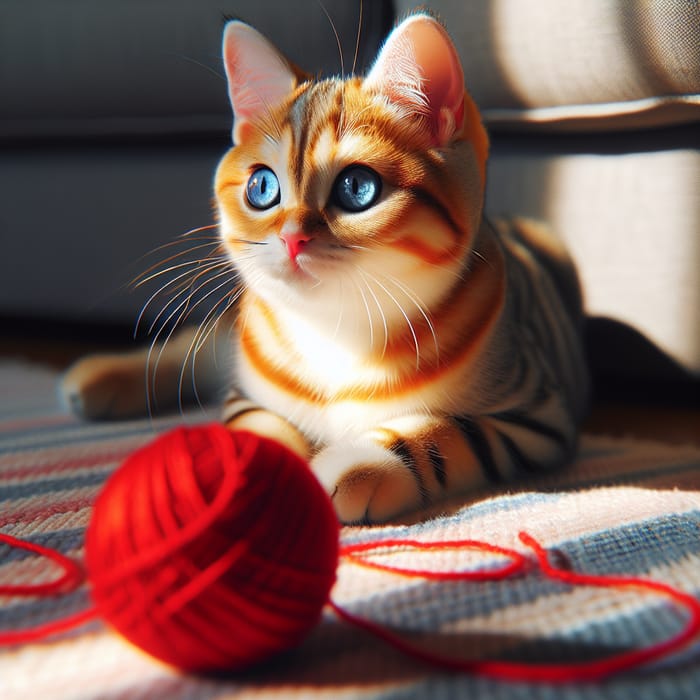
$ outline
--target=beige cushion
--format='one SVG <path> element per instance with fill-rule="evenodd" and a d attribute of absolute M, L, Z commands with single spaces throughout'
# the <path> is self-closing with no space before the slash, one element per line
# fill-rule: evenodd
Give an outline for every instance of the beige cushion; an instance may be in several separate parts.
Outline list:
<path fill-rule="evenodd" d="M 428 6 L 441 16 L 456 42 L 464 64 L 466 81 L 494 137 L 489 172 L 487 210 L 494 214 L 528 215 L 546 220 L 566 240 L 579 266 L 589 315 L 606 317 L 633 327 L 684 368 L 700 375 L 700 125 L 700 6 L 696 1 L 656 0 L 429 0 Z M 399 12 L 408 11 L 414 4 L 408 0 L 396 0 Z M 674 128 L 643 131 L 660 125 Z"/>
<path fill-rule="evenodd" d="M 667 0 L 431 0 L 427 3 L 445 22 L 462 56 L 467 84 L 490 126 L 502 128 L 550 128 L 591 129 L 649 126 L 700 120 L 700 5 L 696 2 Z M 397 12 L 404 13 L 416 6 L 414 0 L 396 0 Z"/>
<path fill-rule="evenodd" d="M 629 135 L 619 147 L 612 147 L 608 139 L 597 153 L 584 153 L 561 143 L 556 151 L 537 141 L 521 146 L 506 143 L 495 147 L 490 160 L 487 205 L 489 213 L 523 214 L 546 220 L 566 241 L 577 262 L 583 284 L 588 314 L 622 321 L 644 335 L 679 364 L 700 376 L 700 151 L 682 147 L 647 151 L 649 137 Z"/>

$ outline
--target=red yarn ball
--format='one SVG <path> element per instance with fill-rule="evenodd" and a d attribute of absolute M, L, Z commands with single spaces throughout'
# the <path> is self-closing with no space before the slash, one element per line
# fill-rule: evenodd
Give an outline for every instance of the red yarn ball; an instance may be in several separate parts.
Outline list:
<path fill-rule="evenodd" d="M 86 561 L 93 599 L 100 615 L 129 641 L 160 660 L 187 671 L 221 671 L 241 669 L 297 644 L 317 622 L 335 579 L 338 557 L 339 527 L 332 503 L 305 462 L 281 444 L 246 432 L 232 432 L 219 424 L 173 430 L 132 454 L 108 481 L 96 502 L 86 538 Z"/>

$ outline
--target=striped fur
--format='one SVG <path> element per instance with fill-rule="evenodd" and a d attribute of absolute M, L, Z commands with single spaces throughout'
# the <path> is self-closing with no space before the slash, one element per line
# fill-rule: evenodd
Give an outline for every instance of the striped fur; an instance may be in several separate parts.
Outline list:
<path fill-rule="evenodd" d="M 393 32 L 367 78 L 308 80 L 286 63 L 260 35 L 236 21 L 227 27 L 224 52 L 235 118 L 234 146 L 222 159 L 214 181 L 221 239 L 240 276 L 243 289 L 233 320 L 235 387 L 223 408 L 226 423 L 276 436 L 312 457 L 312 466 L 334 500 L 339 517 L 346 522 L 379 522 L 491 482 L 506 481 L 524 473 L 556 467 L 571 458 L 586 397 L 586 375 L 579 335 L 581 303 L 575 272 L 563 249 L 546 229 L 532 221 L 487 222 L 482 214 L 488 141 L 473 103 L 464 91 L 461 67 L 445 30 L 428 15 L 413 15 Z M 346 212 L 331 197 L 338 174 L 358 163 L 381 176 L 381 197 L 365 211 Z M 279 203 L 264 209 L 252 207 L 245 193 L 250 177 L 262 166 L 271 169 L 279 180 Z M 293 253 L 286 236 L 302 241 Z"/>

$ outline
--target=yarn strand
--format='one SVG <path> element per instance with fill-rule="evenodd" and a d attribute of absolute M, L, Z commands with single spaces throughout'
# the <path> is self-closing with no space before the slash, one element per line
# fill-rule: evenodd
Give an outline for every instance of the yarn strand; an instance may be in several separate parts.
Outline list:
<path fill-rule="evenodd" d="M 454 581 L 459 580 L 476 581 L 491 581 L 510 577 L 523 572 L 528 562 L 527 558 L 516 550 L 504 548 L 485 542 L 471 539 L 431 542 L 426 542 L 408 539 L 388 539 L 388 540 L 364 542 L 341 547 L 340 556 L 360 566 L 410 577 L 417 577 L 440 581 Z M 395 548 L 398 547 L 409 550 L 426 551 L 457 549 L 470 549 L 500 555 L 512 560 L 497 569 L 482 569 L 462 571 L 441 571 L 405 568 L 382 563 L 359 555 Z"/>
<path fill-rule="evenodd" d="M 63 569 L 63 573 L 59 578 L 45 583 L 18 585 L 0 585 L 0 595 L 19 596 L 46 596 L 74 589 L 86 579 L 83 569 L 73 560 L 57 551 L 4 533 L 0 533 L 0 542 L 14 548 L 24 550 L 44 557 L 52 561 Z"/>
<path fill-rule="evenodd" d="M 73 615 L 67 616 L 54 621 L 25 630 L 17 630 L 0 632 L 0 646 L 10 646 L 30 643 L 38 641 L 42 641 L 50 637 L 73 630 L 99 617 L 99 612 L 94 606 Z"/>
<path fill-rule="evenodd" d="M 78 563 L 55 550 L 0 532 L 0 542 L 14 548 L 30 552 L 49 559 L 63 569 L 63 575 L 49 582 L 36 584 L 0 585 L 0 595 L 13 596 L 29 596 L 46 597 L 70 592 L 78 588 L 85 581 L 85 573 Z M 7 646 L 34 642 L 75 628 L 97 617 L 97 612 L 93 607 L 71 615 L 27 630 L 5 631 L 0 632 L 0 645 Z"/>
<path fill-rule="evenodd" d="M 546 577 L 574 586 L 591 586 L 609 588 L 630 588 L 660 595 L 687 609 L 690 615 L 683 629 L 665 641 L 645 648 L 628 651 L 601 660 L 572 663 L 527 663 L 491 660 L 475 660 L 455 658 L 433 652 L 412 643 L 398 633 L 372 621 L 353 614 L 333 601 L 328 601 L 331 607 L 340 618 L 382 640 L 410 657 L 447 670 L 467 672 L 499 680 L 526 682 L 564 683 L 599 680 L 661 658 L 683 647 L 700 633 L 700 600 L 664 583 L 642 578 L 584 574 L 557 568 L 550 562 L 548 554 L 539 542 L 526 532 L 519 532 L 519 540 L 534 552 L 540 570 Z M 444 573 L 423 571 L 397 568 L 362 559 L 357 552 L 398 547 L 406 543 L 399 540 L 388 540 L 382 543 L 368 543 L 366 547 L 349 549 L 348 561 L 397 574 L 434 579 L 443 577 Z M 431 549 L 454 548 L 455 541 L 429 543 Z M 496 551 L 507 556 L 518 554 L 513 550 L 499 550 L 487 544 L 484 551 Z M 494 572 L 493 581 L 505 578 L 501 569 Z M 515 574 L 522 568 L 514 564 L 520 560 L 513 556 Z M 479 543 L 470 542 L 470 546 L 478 547 Z"/>

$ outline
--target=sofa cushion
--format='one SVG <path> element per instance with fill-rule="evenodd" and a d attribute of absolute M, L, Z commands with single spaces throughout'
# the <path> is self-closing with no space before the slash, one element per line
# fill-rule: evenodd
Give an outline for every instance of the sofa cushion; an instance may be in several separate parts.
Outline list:
<path fill-rule="evenodd" d="M 6 183 L 0 216 L 3 247 L 0 257 L 0 316 L 51 318 L 88 322 L 133 324 L 153 289 L 133 288 L 132 281 L 152 265 L 183 250 L 184 243 L 201 244 L 197 237 L 178 238 L 189 229 L 212 224 L 211 183 L 215 165 L 228 146 L 226 137 L 211 142 L 194 140 L 150 143 L 91 144 L 82 147 L 73 143 L 5 148 L 0 159 L 0 182 Z M 153 303 L 147 310 L 151 318 L 160 311 Z M 178 240 L 178 246 L 160 248 Z"/>
<path fill-rule="evenodd" d="M 686 370 L 700 377 L 700 303 L 700 212 L 698 190 L 700 151 L 687 146 L 695 126 L 654 133 L 599 135 L 594 138 L 595 151 L 586 151 L 580 139 L 539 135 L 498 139 L 494 144 L 489 165 L 487 211 L 491 214 L 518 214 L 545 220 L 564 238 L 579 267 L 588 315 L 613 319 L 635 329 Z"/>
<path fill-rule="evenodd" d="M 431 0 L 426 4 L 442 18 L 456 43 L 464 63 L 466 83 L 491 128 L 551 128 L 587 130 L 646 127 L 700 120 L 700 6 L 697 2 L 606 0 L 563 2 L 559 0 Z M 399 14 L 412 10 L 415 0 L 395 0 Z"/>
<path fill-rule="evenodd" d="M 325 0 L 329 18 L 318 3 L 287 3 L 270 12 L 268 3 L 236 0 L 147 0 L 120 2 L 93 0 L 8 0 L 0 5 L 0 139 L 127 134 L 209 133 L 230 130 L 231 122 L 221 59 L 221 36 L 225 16 L 240 16 L 269 36 L 285 54 L 309 71 L 340 72 L 339 51 L 331 22 L 337 29 L 347 71 L 352 65 L 358 31 L 360 0 Z M 374 55 L 389 21 L 390 1 L 364 2 L 359 63 Z"/>

